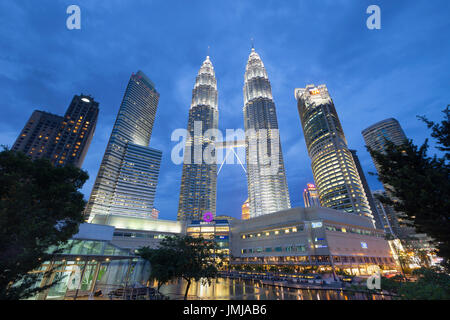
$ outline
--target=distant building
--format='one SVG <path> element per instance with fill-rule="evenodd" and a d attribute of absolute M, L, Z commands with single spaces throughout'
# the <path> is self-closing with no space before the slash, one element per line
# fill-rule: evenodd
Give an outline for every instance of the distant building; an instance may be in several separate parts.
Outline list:
<path fill-rule="evenodd" d="M 150 140 L 159 99 L 159 95 L 153 83 L 141 70 L 136 73 L 132 74 L 127 87 L 108 143 L 85 211 L 85 215 L 89 222 L 114 226 L 113 217 L 122 217 L 151 219 L 159 174 L 162 152 L 149 147 Z"/>
<path fill-rule="evenodd" d="M 306 208 L 311 207 L 320 207 L 320 203 L 319 196 L 317 189 L 315 185 L 311 183 L 308 183 L 306 188 L 304 190 L 303 195 L 304 205 Z"/>
<path fill-rule="evenodd" d="M 386 149 L 386 141 L 389 141 L 398 146 L 404 144 L 407 138 L 398 121 L 392 117 L 387 119 L 383 120 L 376 123 L 363 130 L 362 133 L 366 145 L 375 151 L 380 152 L 384 152 Z M 381 208 L 385 211 L 390 223 L 390 229 L 394 237 L 399 237 L 403 239 L 415 233 L 414 230 L 411 226 L 411 222 L 407 220 L 403 213 L 397 212 L 391 206 L 383 204 L 377 200 L 377 207 Z M 390 197 L 395 201 L 392 195 L 389 191 L 390 187 L 384 184 L 383 185 L 386 192 L 379 191 L 373 194 L 383 195 Z M 377 171 L 379 172 L 379 167 L 375 159 L 372 158 L 374 164 Z"/>
<path fill-rule="evenodd" d="M 359 159 L 357 155 L 357 151 L 355 150 L 350 150 L 358 172 L 365 193 L 371 210 L 374 218 L 376 228 L 380 229 L 384 229 L 382 219 L 379 215 L 372 193 L 370 189 L 363 170 Z"/>
<path fill-rule="evenodd" d="M 363 130 L 362 133 L 365 142 L 367 146 L 374 150 L 382 153 L 385 149 L 386 140 L 391 142 L 396 145 L 400 145 L 404 143 L 407 139 L 405 134 L 399 123 L 396 119 L 392 118 L 387 119 L 383 120 L 376 123 Z M 379 169 L 375 159 L 372 159 L 378 172 Z"/>
<path fill-rule="evenodd" d="M 381 225 L 381 228 L 385 230 L 386 234 L 395 235 L 399 233 L 399 224 L 397 219 L 396 214 L 392 207 L 388 205 L 382 203 L 379 199 L 380 196 L 387 196 L 385 191 L 381 190 L 377 190 L 373 192 L 373 199 L 376 206 Z"/>
<path fill-rule="evenodd" d="M 242 206 L 242 214 L 241 218 L 242 220 L 246 220 L 250 218 L 249 200 L 250 199 L 247 199 Z"/>
<path fill-rule="evenodd" d="M 75 95 L 67 110 L 63 120 L 59 127 L 53 142 L 50 145 L 47 152 L 47 156 L 55 165 L 60 166 L 71 164 L 77 167 L 81 167 L 94 134 L 96 126 L 99 111 L 98 104 L 92 97 L 84 95 Z"/>
<path fill-rule="evenodd" d="M 95 131 L 99 110 L 99 103 L 95 101 L 92 97 L 84 95 L 75 95 L 64 116 L 62 117 L 42 111 L 34 111 L 12 148 L 13 151 L 20 151 L 28 155 L 33 159 L 44 158 L 48 158 L 55 166 L 63 166 L 69 164 L 73 165 L 77 167 L 81 167 L 88 150 Z"/>
<path fill-rule="evenodd" d="M 308 152 L 311 159 L 311 164 L 314 178 L 319 194 L 320 202 L 322 206 L 373 218 L 372 213 L 365 192 L 350 151 L 332 99 L 325 85 L 308 85 L 304 88 L 295 88 L 295 97 L 298 102 L 298 109 Z"/>
<path fill-rule="evenodd" d="M 160 211 L 155 208 L 152 209 L 151 217 L 154 219 L 158 219 Z"/>
<path fill-rule="evenodd" d="M 63 120 L 63 117 L 42 111 L 35 110 L 29 119 L 16 140 L 11 150 L 25 153 L 34 160 L 36 159 L 43 158 L 47 154 L 50 144 L 53 143 L 55 137 L 58 129 Z"/>

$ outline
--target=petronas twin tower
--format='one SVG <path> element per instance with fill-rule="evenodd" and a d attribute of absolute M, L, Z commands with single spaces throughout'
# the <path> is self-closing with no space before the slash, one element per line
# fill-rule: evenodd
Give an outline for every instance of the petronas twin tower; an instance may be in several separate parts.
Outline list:
<path fill-rule="evenodd" d="M 243 111 L 244 115 L 246 158 L 250 218 L 290 208 L 290 202 L 279 136 L 275 104 L 272 97 L 271 86 L 263 62 L 253 47 L 247 63 L 244 79 L 244 104 Z M 216 141 L 217 137 L 207 133 L 218 128 L 218 100 L 217 85 L 214 69 L 208 55 L 198 73 L 193 91 L 188 123 L 188 134 L 186 141 L 178 211 L 178 220 L 200 219 L 206 214 L 211 213 L 214 217 L 216 213 L 217 167 Z M 209 159 L 205 159 L 203 155 L 205 150 L 211 150 Z"/>

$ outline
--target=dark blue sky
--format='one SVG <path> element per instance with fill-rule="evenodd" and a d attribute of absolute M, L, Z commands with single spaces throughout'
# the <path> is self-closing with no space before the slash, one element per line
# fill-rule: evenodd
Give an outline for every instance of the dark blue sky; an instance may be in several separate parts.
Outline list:
<path fill-rule="evenodd" d="M 91 94 L 100 104 L 100 114 L 95 135 L 83 166 L 91 176 L 82 191 L 88 199 L 130 74 L 140 69 L 152 79 L 161 95 L 150 146 L 164 151 L 155 206 L 161 210 L 160 218 L 175 219 L 177 210 L 182 166 L 171 164 L 170 153 L 175 143 L 169 139 L 173 130 L 186 127 L 192 89 L 196 74 L 210 46 L 210 55 L 216 71 L 219 94 L 219 127 L 224 130 L 228 128 L 243 128 L 242 93 L 244 71 L 250 48 L 250 38 L 255 38 L 255 47 L 267 68 L 276 105 L 292 206 L 303 206 L 302 191 L 306 183 L 313 180 L 293 90 L 311 83 L 327 85 L 334 101 L 350 147 L 357 150 L 365 172 L 375 171 L 360 131 L 377 121 L 390 117 L 398 118 L 408 137 L 421 144 L 428 135 L 426 127 L 415 116 L 423 114 L 436 121 L 441 118 L 440 112 L 450 101 L 450 1 L 381 1 L 377 0 L 239 1 L 137 1 L 103 1 L 1 0 L 0 8 L 0 144 L 12 145 L 33 110 L 39 109 L 63 115 L 74 94 Z M 246 176 L 237 163 L 223 167 L 218 179 L 217 213 L 240 217 L 241 205 L 247 197 Z M 82 15 L 81 30 L 66 30 L 66 7 L 71 4 L 80 5 Z M 366 7 L 375 3 L 381 7 L 381 30 L 369 30 L 366 26 Z M 382 187 L 375 177 L 367 176 L 373 190 Z"/>

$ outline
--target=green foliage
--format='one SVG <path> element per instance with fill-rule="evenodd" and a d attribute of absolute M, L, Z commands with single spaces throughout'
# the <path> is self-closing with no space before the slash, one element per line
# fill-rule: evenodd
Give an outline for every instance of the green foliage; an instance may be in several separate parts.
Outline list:
<path fill-rule="evenodd" d="M 74 234 L 78 231 L 78 226 L 83 220 L 82 214 L 85 204 L 82 194 L 78 191 L 88 178 L 87 173 L 75 167 L 65 167 L 59 168 L 52 166 L 50 162 L 44 159 L 33 161 L 23 153 L 16 153 L 5 149 L 0 154 L 0 271 L 0 299 L 23 299 L 31 296 L 42 290 L 33 286 L 40 275 L 28 273 L 38 268 L 42 262 L 50 260 L 57 251 L 53 249 L 65 243 Z"/>
<path fill-rule="evenodd" d="M 214 241 L 201 238 L 195 238 L 188 236 L 179 236 L 175 237 L 168 237 L 161 241 L 159 248 L 155 249 L 143 248 L 139 251 L 139 256 L 151 262 L 151 279 L 157 280 L 159 284 L 165 283 L 173 279 L 181 277 L 187 281 L 187 285 L 184 298 L 186 299 L 192 281 L 199 281 L 203 284 L 210 284 L 212 280 L 218 276 L 218 269 L 222 264 L 223 255 L 217 253 L 217 246 Z"/>
<path fill-rule="evenodd" d="M 450 105 L 448 105 L 444 111 L 445 117 L 441 124 L 430 121 L 424 116 L 418 117 L 427 124 L 428 128 L 431 128 L 432 130 L 431 136 L 437 140 L 439 146 L 437 148 L 445 153 L 446 160 L 450 160 L 450 152 L 449 154 L 450 148 L 450 108 L 449 110 Z"/>
<path fill-rule="evenodd" d="M 397 146 L 387 140 L 385 144 L 386 150 L 383 154 L 367 148 L 379 166 L 379 179 L 386 187 L 387 191 L 392 197 L 381 197 L 380 201 L 393 206 L 396 211 L 404 213 L 413 224 L 418 233 L 424 233 L 433 238 L 438 249 L 438 255 L 443 258 L 443 265 L 450 270 L 450 196 L 450 169 L 448 164 L 449 136 L 449 107 L 444 111 L 446 118 L 440 125 L 432 122 L 427 122 L 432 129 L 432 136 L 437 139 L 440 150 L 446 153 L 441 159 L 436 156 L 431 157 L 427 155 L 428 147 L 428 140 L 420 148 L 413 144 L 412 140 L 407 140 L 404 145 Z"/>
<path fill-rule="evenodd" d="M 159 291 L 162 285 L 167 283 L 176 277 L 176 273 L 175 264 L 172 264 L 176 257 L 174 251 L 166 248 L 153 249 L 148 247 L 144 247 L 139 249 L 137 254 L 145 260 L 149 261 L 151 265 L 151 270 L 149 278 L 149 281 L 154 281 L 154 280 L 158 282 L 157 289 Z"/>
<path fill-rule="evenodd" d="M 413 276 L 417 277 L 417 281 L 412 281 L 404 282 L 402 277 L 398 276 L 388 279 L 383 277 L 381 280 L 381 288 L 385 291 L 391 292 L 399 295 L 400 299 L 409 300 L 446 300 L 450 299 L 450 276 L 436 268 L 422 268 L 413 271 Z"/>

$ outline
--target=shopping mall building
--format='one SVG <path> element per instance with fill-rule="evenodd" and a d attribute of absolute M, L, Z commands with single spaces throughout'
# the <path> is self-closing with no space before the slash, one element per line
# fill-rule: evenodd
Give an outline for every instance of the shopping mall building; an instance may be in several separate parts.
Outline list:
<path fill-rule="evenodd" d="M 384 240 L 384 232 L 373 228 L 371 220 L 362 216 L 326 208 L 312 207 L 310 208 L 294 208 L 246 220 L 235 220 L 231 222 L 230 250 L 233 257 L 232 264 L 237 265 L 261 265 L 266 270 L 273 266 L 280 267 L 289 267 L 297 271 L 303 271 L 312 267 L 324 270 L 343 270 L 352 274 L 372 274 L 374 270 L 380 266 L 384 268 L 393 269 L 395 264 L 388 241 Z"/>
<path fill-rule="evenodd" d="M 164 237 L 187 234 L 196 237 L 200 236 L 214 240 L 223 254 L 227 257 L 227 266 L 259 265 L 266 270 L 273 270 L 273 267 L 289 267 L 298 272 L 312 269 L 325 271 L 330 270 L 344 270 L 353 274 L 372 274 L 375 269 L 381 266 L 385 269 L 394 269 L 396 265 L 388 242 L 384 238 L 384 232 L 373 228 L 372 223 L 368 218 L 327 208 L 293 208 L 246 220 L 240 220 L 225 216 L 217 217 L 211 221 L 174 221 L 116 217 L 115 226 L 109 226 L 87 223 L 80 225 L 80 231 L 63 248 L 62 253 L 58 254 L 53 261 L 47 261 L 36 272 L 40 274 L 38 285 L 43 286 L 59 279 L 58 284 L 34 297 L 34 299 L 62 299 L 88 297 L 101 292 L 104 298 L 111 292 L 124 287 L 134 287 L 146 285 L 150 269 L 149 264 L 136 256 L 136 250 L 144 246 L 157 247 Z"/>

